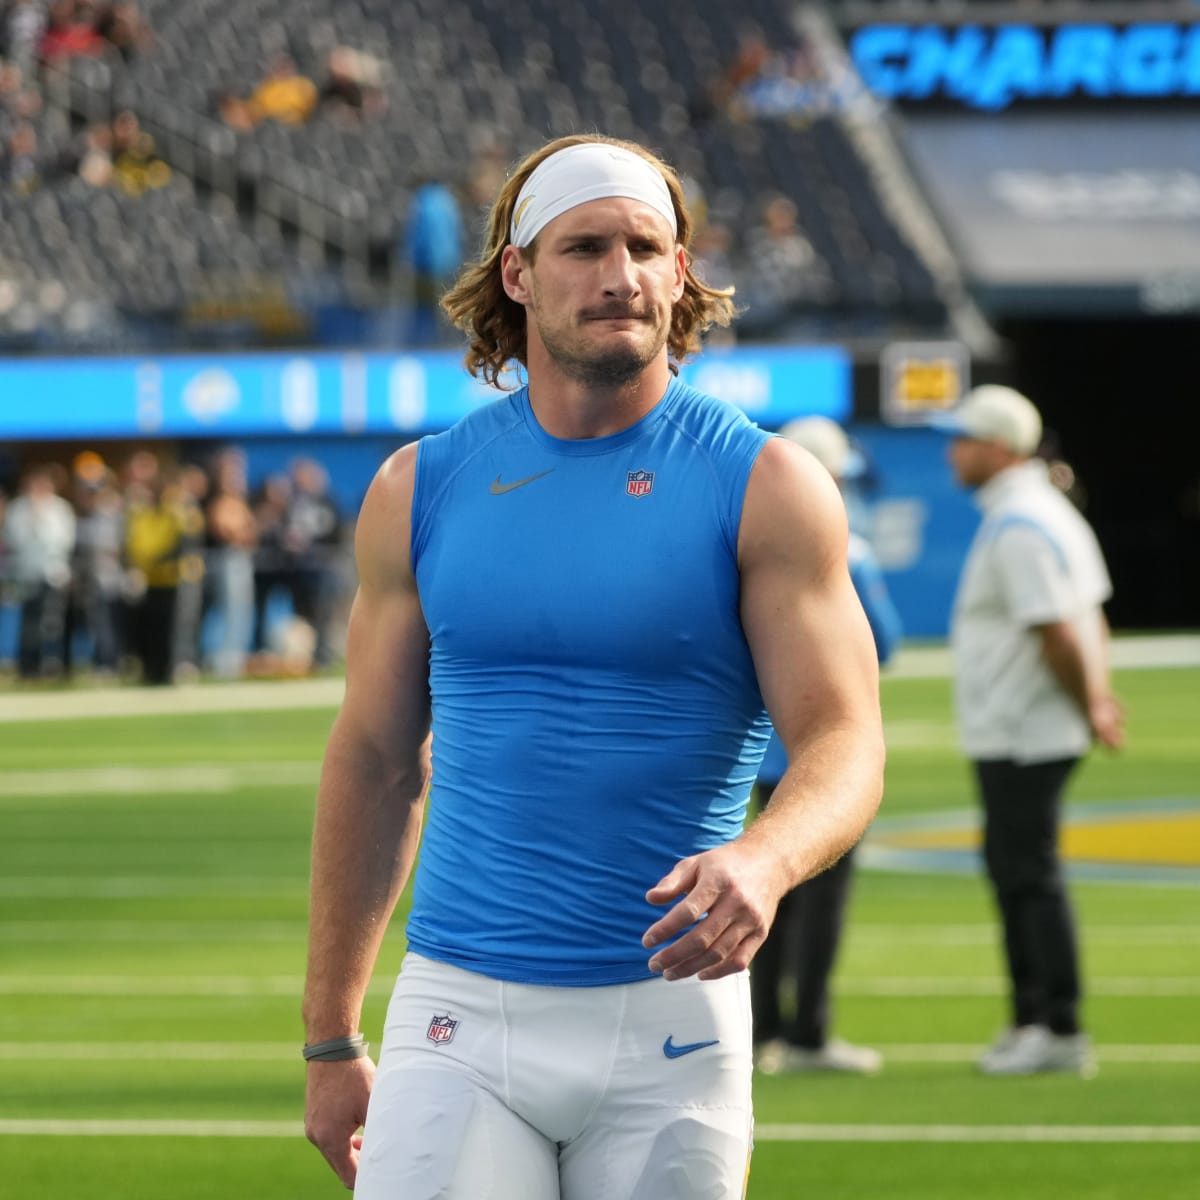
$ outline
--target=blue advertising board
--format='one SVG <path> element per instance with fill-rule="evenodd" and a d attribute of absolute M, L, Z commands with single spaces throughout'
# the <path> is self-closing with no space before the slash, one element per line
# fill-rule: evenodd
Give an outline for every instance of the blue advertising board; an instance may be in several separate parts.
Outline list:
<path fill-rule="evenodd" d="M 299 452 L 318 458 L 328 471 L 334 494 L 344 514 L 356 512 L 375 470 L 393 449 L 414 437 L 440 429 L 498 394 L 468 378 L 456 353 L 415 355 L 326 354 L 0 361 L 0 442 L 148 438 L 196 439 L 198 451 L 205 441 L 239 441 L 244 447 L 252 484 L 286 468 Z M 967 495 L 954 484 L 945 457 L 944 437 L 926 428 L 899 428 L 851 423 L 848 430 L 869 465 L 865 488 L 850 500 L 855 526 L 873 543 L 909 638 L 944 637 L 959 567 L 978 517 Z M 851 363 L 837 348 L 711 349 L 682 372 L 688 382 L 739 405 L 762 427 L 775 428 L 796 416 L 817 413 L 848 423 L 851 413 Z"/>
<path fill-rule="evenodd" d="M 946 436 L 926 427 L 899 428 L 877 425 L 851 425 L 848 432 L 867 464 L 862 487 L 849 496 L 852 524 L 871 544 L 883 570 L 888 589 L 903 622 L 905 637 L 920 639 L 945 637 L 960 569 L 980 516 L 968 493 L 956 483 L 946 458 Z"/>
<path fill-rule="evenodd" d="M 0 438 L 13 441 L 94 438 L 233 438 L 281 435 L 421 434 L 446 428 L 472 409 L 497 397 L 498 392 L 467 375 L 458 352 L 407 354 L 317 353 L 0 360 Z M 760 425 L 774 426 L 801 414 L 818 413 L 844 421 L 852 406 L 849 356 L 836 347 L 711 349 L 681 371 L 684 379 L 745 409 Z"/>

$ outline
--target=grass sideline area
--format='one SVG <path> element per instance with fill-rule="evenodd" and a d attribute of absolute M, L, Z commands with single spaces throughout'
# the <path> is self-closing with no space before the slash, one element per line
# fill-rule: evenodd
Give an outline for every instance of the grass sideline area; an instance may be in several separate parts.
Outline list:
<path fill-rule="evenodd" d="M 31 719 L 0 725 L 0 1191 L 7 1196 L 110 1200 L 294 1200 L 346 1194 L 300 1133 L 303 1068 L 298 1052 L 312 793 L 333 708 L 256 703 L 253 710 Z M 1005 1020 L 995 920 L 976 871 L 860 869 L 836 985 L 837 1032 L 883 1049 L 887 1064 L 879 1078 L 779 1077 L 756 1080 L 757 1135 L 750 1200 L 782 1200 L 804 1194 L 928 1198 L 1191 1197 L 1200 1173 L 1200 858 L 1135 882 L 1097 872 L 1075 881 L 1089 994 L 1086 1012 L 1102 1064 L 1097 1078 L 983 1079 L 971 1070 L 971 1057 Z M 1108 811 L 1135 825 L 1141 813 L 1200 811 L 1200 669 L 1121 669 L 1117 686 L 1129 709 L 1130 745 L 1121 755 L 1094 754 L 1074 781 L 1072 813 Z M 891 757 L 879 835 L 898 822 L 961 828 L 973 810 L 968 773 L 956 750 L 947 680 L 917 671 L 882 683 Z M 376 1043 L 388 993 L 403 950 L 401 920 L 389 934 L 363 1024 Z"/>

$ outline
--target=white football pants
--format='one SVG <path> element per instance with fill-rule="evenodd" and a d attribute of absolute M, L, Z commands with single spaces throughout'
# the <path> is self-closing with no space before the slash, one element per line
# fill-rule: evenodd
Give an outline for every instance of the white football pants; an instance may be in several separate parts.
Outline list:
<path fill-rule="evenodd" d="M 751 1144 L 751 1021 L 747 973 L 709 982 L 655 979 L 624 985 L 572 988 L 513 984 L 407 954 L 389 1007 L 378 1071 L 367 1117 L 355 1197 L 363 1200 L 736 1200 L 745 1194 Z"/>

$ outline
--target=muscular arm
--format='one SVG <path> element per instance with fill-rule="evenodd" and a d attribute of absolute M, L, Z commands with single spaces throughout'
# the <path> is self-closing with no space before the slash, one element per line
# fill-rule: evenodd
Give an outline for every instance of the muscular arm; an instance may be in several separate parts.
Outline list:
<path fill-rule="evenodd" d="M 1085 715 L 1095 736 L 1103 745 L 1115 749 L 1121 745 L 1124 736 L 1122 708 L 1111 691 L 1108 664 L 1108 626 L 1101 615 L 1103 641 L 1095 662 L 1085 649 L 1073 625 L 1067 620 L 1035 626 L 1035 631 L 1039 635 L 1041 656 L 1062 688 Z"/>
<path fill-rule="evenodd" d="M 346 694 L 327 746 L 319 788 L 313 841 L 308 966 L 304 1004 L 306 1039 L 309 1044 L 357 1032 L 363 1000 L 386 927 L 415 859 L 429 770 L 428 636 L 409 562 L 410 513 L 416 445 L 398 451 L 380 471 L 365 500 L 355 535 L 359 585 L 350 616 L 346 655 Z M 363 1121 L 374 1069 L 369 1058 L 309 1063 L 306 1131 L 348 1188 L 354 1185 L 358 1145 L 355 1133 Z"/>
<path fill-rule="evenodd" d="M 748 485 L 739 540 L 742 621 L 769 714 L 788 752 L 789 767 L 765 810 L 735 842 L 682 861 L 647 896 L 654 904 L 684 897 L 647 932 L 647 947 L 667 940 L 707 913 L 692 931 L 652 957 L 650 965 L 673 979 L 695 974 L 706 980 L 744 969 L 766 936 L 781 896 L 835 861 L 859 839 L 875 813 L 881 797 L 884 751 L 878 693 L 878 664 L 871 632 L 850 578 L 846 562 L 847 526 L 843 502 L 827 473 L 808 454 L 778 438 L 763 448 Z"/>

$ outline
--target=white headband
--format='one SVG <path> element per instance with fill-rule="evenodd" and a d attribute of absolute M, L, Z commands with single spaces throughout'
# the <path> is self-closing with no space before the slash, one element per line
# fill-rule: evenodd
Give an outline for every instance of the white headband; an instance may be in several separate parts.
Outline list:
<path fill-rule="evenodd" d="M 647 204 L 666 219 L 674 236 L 677 232 L 677 220 L 670 192 L 662 174 L 654 165 L 639 155 L 608 143 L 582 143 L 556 152 L 541 162 L 528 178 L 518 194 L 510 227 L 510 242 L 517 247 L 526 247 L 551 220 L 574 207 L 593 200 L 611 197 L 631 198 Z"/>

